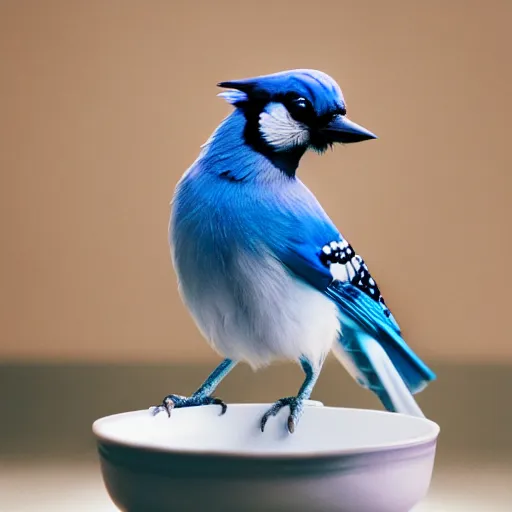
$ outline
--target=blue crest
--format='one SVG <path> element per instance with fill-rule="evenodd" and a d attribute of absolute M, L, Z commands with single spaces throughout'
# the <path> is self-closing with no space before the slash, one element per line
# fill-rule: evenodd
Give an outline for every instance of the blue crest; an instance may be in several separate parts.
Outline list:
<path fill-rule="evenodd" d="M 272 74 L 237 80 L 222 82 L 217 86 L 236 90 L 232 92 L 224 92 L 219 95 L 232 104 L 241 103 L 250 99 L 268 101 L 276 100 L 288 94 L 292 94 L 306 98 L 312 105 L 317 115 L 323 115 L 332 112 L 345 110 L 345 101 L 339 85 L 328 75 L 320 71 L 309 69 L 295 69 Z"/>

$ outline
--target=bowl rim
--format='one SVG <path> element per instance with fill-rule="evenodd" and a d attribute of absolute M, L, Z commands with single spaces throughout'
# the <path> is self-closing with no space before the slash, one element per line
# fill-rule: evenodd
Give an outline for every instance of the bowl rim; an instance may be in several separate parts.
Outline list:
<path fill-rule="evenodd" d="M 435 422 L 427 418 L 415 417 L 403 414 L 373 409 L 322 406 L 317 408 L 332 410 L 357 411 L 371 412 L 377 415 L 389 415 L 405 417 L 427 424 L 431 427 L 431 431 L 423 435 L 414 437 L 406 441 L 398 441 L 391 443 L 377 443 L 360 447 L 339 449 L 330 451 L 288 452 L 272 452 L 268 451 L 262 452 L 230 451 L 219 449 L 211 449 L 201 450 L 189 448 L 159 447 L 148 445 L 143 442 L 120 440 L 104 434 L 102 430 L 102 425 L 115 418 L 134 415 L 151 414 L 147 409 L 122 412 L 106 416 L 95 420 L 92 426 L 92 430 L 99 444 L 144 451 L 154 453 L 209 457 L 219 457 L 237 459 L 299 460 L 326 459 L 344 456 L 350 456 L 406 449 L 423 445 L 430 445 L 435 446 L 440 432 L 440 426 Z M 272 404 L 258 403 L 235 403 L 228 406 L 237 408 L 270 406 Z"/>

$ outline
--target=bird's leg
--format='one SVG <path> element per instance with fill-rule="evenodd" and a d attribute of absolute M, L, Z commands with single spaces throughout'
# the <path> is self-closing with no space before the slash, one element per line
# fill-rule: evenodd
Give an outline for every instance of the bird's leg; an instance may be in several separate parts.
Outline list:
<path fill-rule="evenodd" d="M 289 432 L 293 433 L 304 408 L 304 401 L 308 400 L 319 376 L 323 362 L 317 366 L 313 366 L 306 358 L 301 358 L 300 363 L 306 375 L 305 379 L 297 395 L 297 396 L 283 398 L 275 402 L 271 408 L 265 413 L 261 421 L 261 429 L 263 433 L 266 424 L 269 418 L 276 415 L 284 406 L 289 406 L 290 410 L 290 414 L 288 418 L 287 427 Z"/>
<path fill-rule="evenodd" d="M 171 394 L 164 398 L 161 405 L 151 407 L 153 415 L 155 415 L 164 410 L 170 417 L 172 409 L 212 404 L 221 406 L 221 415 L 226 412 L 227 406 L 222 400 L 211 395 L 222 380 L 235 366 L 236 362 L 230 359 L 225 359 L 209 376 L 197 391 L 191 397 L 184 397 L 179 395 Z"/>

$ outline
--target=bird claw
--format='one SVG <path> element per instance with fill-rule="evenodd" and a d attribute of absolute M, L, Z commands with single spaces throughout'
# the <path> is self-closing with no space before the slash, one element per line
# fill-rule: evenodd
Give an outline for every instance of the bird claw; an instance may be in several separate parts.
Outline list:
<path fill-rule="evenodd" d="M 296 397 L 288 397 L 277 400 L 272 406 L 264 415 L 261 420 L 261 430 L 263 433 L 268 419 L 272 416 L 276 416 L 281 409 L 286 406 L 289 406 L 290 410 L 290 414 L 287 421 L 287 428 L 289 433 L 294 433 L 297 424 L 299 419 L 302 414 L 304 406 L 303 399 Z"/>
<path fill-rule="evenodd" d="M 227 406 L 224 401 L 219 398 L 203 395 L 193 395 L 190 397 L 186 397 L 179 395 L 172 394 L 165 397 L 160 405 L 151 407 L 150 411 L 154 417 L 159 413 L 165 411 L 169 418 L 173 409 L 199 406 L 204 405 L 221 405 L 221 411 L 220 415 L 223 415 L 227 411 Z"/>

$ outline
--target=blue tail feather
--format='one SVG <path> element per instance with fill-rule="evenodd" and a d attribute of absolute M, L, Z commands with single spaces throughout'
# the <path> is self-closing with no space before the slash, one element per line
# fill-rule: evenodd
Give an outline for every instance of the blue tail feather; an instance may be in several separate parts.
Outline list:
<path fill-rule="evenodd" d="M 338 342 L 341 346 L 341 350 L 345 352 L 355 365 L 359 373 L 358 382 L 364 387 L 369 389 L 376 394 L 386 409 L 392 412 L 396 412 L 395 408 L 391 400 L 374 369 L 372 364 L 365 350 L 364 344 L 360 343 L 356 331 L 349 329 L 344 329 L 343 334 L 340 334 Z M 336 348 L 335 353 L 338 351 Z"/>
<path fill-rule="evenodd" d="M 411 395 L 419 392 L 425 388 L 428 383 L 437 377 L 428 367 L 412 350 L 403 339 L 395 323 L 385 316 L 380 305 L 349 283 L 335 282 L 327 290 L 328 296 L 337 304 L 341 315 L 342 331 L 339 348 L 351 359 L 359 371 L 363 384 L 376 394 L 388 410 L 397 412 L 397 405 L 409 413 L 413 412 L 417 415 L 421 413 Z"/>

